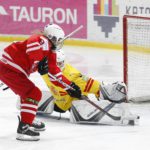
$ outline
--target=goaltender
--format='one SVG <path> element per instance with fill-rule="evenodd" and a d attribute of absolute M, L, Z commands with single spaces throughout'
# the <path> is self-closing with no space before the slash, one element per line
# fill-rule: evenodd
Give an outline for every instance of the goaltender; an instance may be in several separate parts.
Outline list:
<path fill-rule="evenodd" d="M 125 84 L 121 82 L 116 82 L 112 84 L 104 84 L 98 81 L 84 75 L 79 71 L 71 65 L 65 61 L 65 55 L 63 50 L 61 49 L 56 52 L 56 57 L 57 65 L 61 70 L 64 76 L 67 77 L 74 85 L 74 83 L 80 88 L 82 95 L 81 99 L 78 99 L 70 96 L 65 90 L 60 87 L 56 86 L 51 82 L 51 81 L 56 78 L 51 74 L 50 73 L 43 75 L 42 76 L 44 80 L 50 91 L 42 91 L 42 99 L 38 107 L 38 113 L 47 114 L 52 114 L 53 111 L 61 113 L 63 113 L 69 110 L 70 112 L 70 121 L 74 123 L 103 123 L 111 125 L 127 125 L 131 123 L 133 124 L 137 123 L 137 122 L 139 118 L 137 115 L 132 115 L 130 111 L 127 103 L 123 103 L 126 101 L 126 97 L 127 93 Z M 97 106 L 102 108 L 103 110 L 102 111 L 93 105 L 89 104 L 85 99 L 89 100 L 88 95 L 89 94 L 94 94 L 97 100 L 93 101 Z M 118 115 L 121 117 L 116 117 L 116 115 Z M 51 78 L 51 80 L 48 79 Z"/>
<path fill-rule="evenodd" d="M 122 82 L 116 82 L 112 84 L 104 84 L 96 80 L 91 78 L 84 75 L 70 64 L 65 61 L 65 54 L 63 50 L 61 49 L 56 52 L 56 57 L 57 65 L 61 70 L 64 76 L 67 77 L 74 85 L 74 83 L 80 88 L 82 95 L 81 99 L 78 99 L 70 96 L 65 90 L 60 87 L 54 85 L 49 78 L 53 78 L 53 76 L 49 73 L 42 76 L 44 80 L 50 91 L 49 94 L 53 94 L 49 96 L 49 99 L 45 98 L 42 99 L 38 109 L 38 112 L 47 113 L 51 114 L 53 111 L 63 113 L 69 110 L 70 112 L 70 121 L 74 123 L 103 123 L 111 125 L 121 125 L 138 124 L 139 118 L 139 116 L 135 115 L 134 115 L 130 112 L 129 107 L 127 103 L 123 103 L 126 101 L 127 92 L 126 85 Z M 94 94 L 97 100 L 93 101 L 98 107 L 100 106 L 103 110 L 101 111 L 94 106 L 88 103 L 85 99 L 89 100 L 88 95 L 89 94 Z M 116 115 L 120 115 L 120 119 L 116 119 Z M 43 95 L 45 94 L 44 92 Z M 111 118 L 110 116 L 111 113 Z"/>
<path fill-rule="evenodd" d="M 125 85 L 122 83 L 117 82 L 112 84 L 108 86 L 100 85 L 100 82 L 84 75 L 79 71 L 71 65 L 69 63 L 65 63 L 65 54 L 63 50 L 61 49 L 56 52 L 57 58 L 56 56 L 57 65 L 62 71 L 63 75 L 69 79 L 72 83 L 74 83 L 79 86 L 82 92 L 82 95 L 84 95 L 88 96 L 88 94 L 94 94 L 97 99 L 99 100 L 100 96 L 111 101 L 120 102 L 125 101 L 126 97 L 126 93 L 118 90 L 117 88 L 121 89 L 119 90 L 125 89 Z M 59 112 L 64 112 L 70 109 L 72 105 L 72 101 L 77 100 L 77 98 L 71 97 L 65 90 L 60 87 L 54 85 L 49 79 L 50 77 L 51 79 L 51 73 L 50 75 L 49 73 L 42 76 L 49 89 L 55 100 L 54 101 L 54 110 Z M 108 95 L 113 93 L 115 92 L 116 93 L 112 95 Z M 112 92 L 108 94 L 107 93 L 107 92 Z"/>

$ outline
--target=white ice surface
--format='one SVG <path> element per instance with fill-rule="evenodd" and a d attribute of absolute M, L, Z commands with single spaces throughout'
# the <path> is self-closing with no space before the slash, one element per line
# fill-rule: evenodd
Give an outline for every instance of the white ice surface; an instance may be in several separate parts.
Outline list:
<path fill-rule="evenodd" d="M 18 112 L 16 108 L 16 102 L 17 96 L 10 90 L 3 91 L 0 88 L 0 150 L 150 150 L 150 104 L 131 105 L 131 109 L 134 113 L 139 114 L 141 118 L 139 126 L 113 126 L 91 125 L 77 125 L 69 123 L 67 119 L 69 115 L 68 113 L 62 114 L 62 120 L 51 119 L 47 117 L 38 117 L 46 123 L 47 128 L 45 132 L 41 132 L 41 140 L 37 142 L 23 142 L 15 140 L 18 122 L 17 118 Z M 122 80 L 122 51 L 115 51 L 104 49 L 81 47 L 73 47 L 65 46 L 64 49 L 67 55 L 68 61 L 84 73 L 97 79 L 101 81 L 111 81 Z M 41 90 L 47 90 L 47 88 L 38 74 L 34 73 L 30 78 L 36 85 L 40 86 Z M 6 43 L 0 43 L 0 55 L 2 49 L 8 44 Z M 56 112 L 54 115 L 59 116 Z"/>

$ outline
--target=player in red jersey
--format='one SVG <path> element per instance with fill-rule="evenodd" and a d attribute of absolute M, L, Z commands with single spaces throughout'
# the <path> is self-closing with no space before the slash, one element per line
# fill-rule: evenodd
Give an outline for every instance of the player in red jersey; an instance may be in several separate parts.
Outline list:
<path fill-rule="evenodd" d="M 69 89 L 65 87 L 58 81 L 50 78 L 52 83 L 63 88 L 73 97 L 81 98 L 81 91 L 79 87 L 73 83 L 70 82 L 66 77 L 62 75 L 61 70 L 57 67 L 56 62 L 56 53 L 57 49 L 61 48 L 63 44 L 61 41 L 64 37 L 64 32 L 61 27 L 55 24 L 49 24 L 44 27 L 44 31 L 39 34 L 32 35 L 24 41 L 18 42 L 14 42 L 4 49 L 4 51 L 0 60 L 0 80 L 8 86 L 13 92 L 21 97 L 21 120 L 19 117 L 19 123 L 17 131 L 17 138 L 15 139 L 22 140 L 28 140 L 32 141 L 39 140 L 39 133 L 31 129 L 31 126 L 34 126 L 33 121 L 37 112 L 38 104 L 41 99 L 41 92 L 38 87 L 35 86 L 28 78 L 31 73 L 38 71 L 41 75 L 49 73 L 49 75 L 53 75 L 58 79 L 73 87 Z"/>

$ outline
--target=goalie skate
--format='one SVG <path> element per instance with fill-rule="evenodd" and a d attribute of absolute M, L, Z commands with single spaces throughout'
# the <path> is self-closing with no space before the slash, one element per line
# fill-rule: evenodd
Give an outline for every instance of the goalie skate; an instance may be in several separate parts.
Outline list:
<path fill-rule="evenodd" d="M 128 116 L 123 116 L 122 119 L 121 124 L 124 125 L 138 125 L 139 123 L 140 116 L 131 114 Z"/>

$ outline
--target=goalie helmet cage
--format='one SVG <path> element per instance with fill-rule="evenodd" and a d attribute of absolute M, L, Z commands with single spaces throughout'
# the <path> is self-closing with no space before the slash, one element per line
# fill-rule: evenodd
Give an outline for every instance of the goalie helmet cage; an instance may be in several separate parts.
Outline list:
<path fill-rule="evenodd" d="M 124 64 L 124 81 L 127 85 L 128 91 L 128 101 L 137 102 L 139 102 L 150 101 L 150 19 L 149 17 L 131 16 L 125 15 L 123 18 L 123 54 L 124 60 L 123 58 Z"/>

